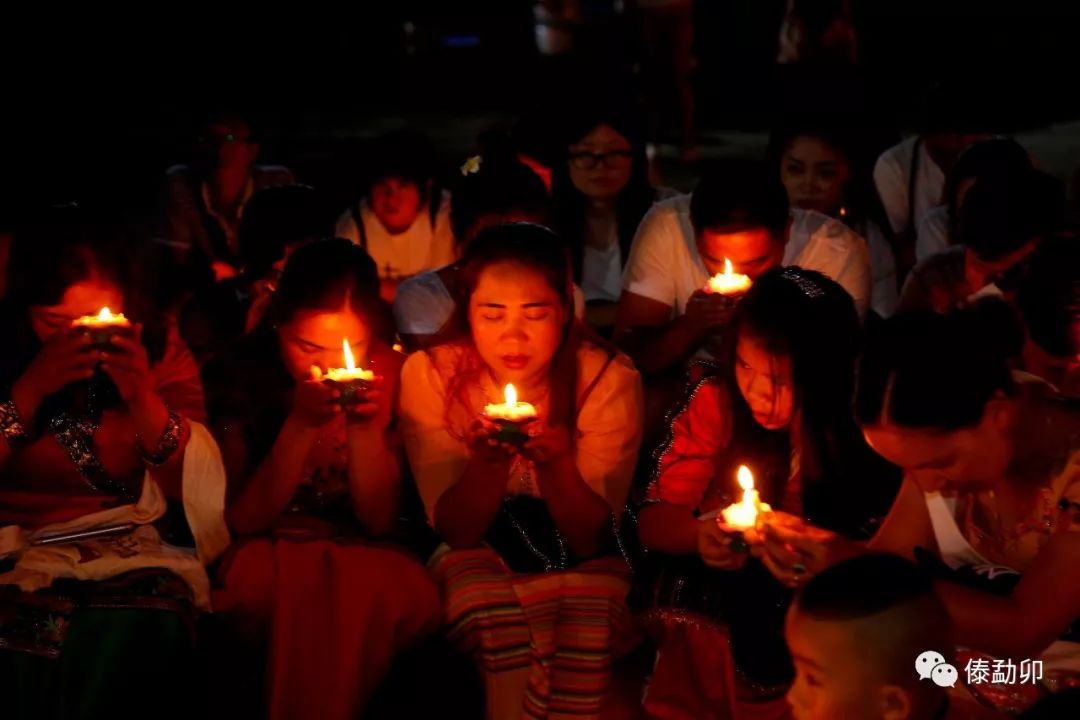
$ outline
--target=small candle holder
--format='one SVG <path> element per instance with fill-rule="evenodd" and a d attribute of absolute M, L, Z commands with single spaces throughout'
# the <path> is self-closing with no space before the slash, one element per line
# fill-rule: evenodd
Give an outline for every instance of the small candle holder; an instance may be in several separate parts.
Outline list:
<path fill-rule="evenodd" d="M 116 337 L 129 335 L 132 330 L 132 323 L 122 314 L 112 314 L 108 308 L 104 308 L 96 315 L 83 316 L 75 320 L 72 324 L 80 333 L 89 338 L 91 348 L 100 351 L 106 351 L 116 349 L 112 342 Z"/>
<path fill-rule="evenodd" d="M 323 384 L 327 385 L 334 388 L 340 392 L 340 401 L 342 405 L 349 405 L 364 401 L 366 395 L 373 385 L 370 380 L 358 378 L 344 379 L 334 379 L 327 377 L 322 380 Z"/>
<path fill-rule="evenodd" d="M 520 446 L 525 444 L 530 438 L 528 427 L 536 420 L 535 416 L 518 420 L 485 416 L 498 429 L 491 436 L 501 443 Z"/>

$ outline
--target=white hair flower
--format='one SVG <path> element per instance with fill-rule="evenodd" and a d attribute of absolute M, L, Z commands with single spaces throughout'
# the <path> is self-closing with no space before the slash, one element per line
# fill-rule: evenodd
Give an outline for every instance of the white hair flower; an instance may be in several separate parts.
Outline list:
<path fill-rule="evenodd" d="M 475 155 L 466 159 L 460 168 L 461 176 L 467 176 L 471 174 L 474 174 L 480 171 L 482 159 L 480 155 Z"/>

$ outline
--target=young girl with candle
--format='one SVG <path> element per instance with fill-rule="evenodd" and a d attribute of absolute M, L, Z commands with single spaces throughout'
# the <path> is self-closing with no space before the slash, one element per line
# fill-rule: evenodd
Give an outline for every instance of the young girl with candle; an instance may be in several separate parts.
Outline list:
<path fill-rule="evenodd" d="M 761 501 L 854 536 L 867 535 L 873 518 L 883 515 L 891 501 L 890 468 L 876 459 L 861 439 L 850 409 L 859 324 L 851 299 L 842 287 L 818 273 L 793 267 L 774 269 L 759 277 L 735 309 L 720 365 L 695 365 L 683 398 L 669 414 L 667 437 L 654 453 L 656 465 L 644 491 L 638 518 L 639 536 L 647 554 L 637 567 L 643 622 L 660 650 L 645 702 L 651 718 L 773 717 L 784 711 L 782 696 L 792 674 L 781 631 L 789 593 L 740 547 L 735 533 L 714 516 L 743 496 L 736 482 L 739 465 L 749 468 Z"/>
<path fill-rule="evenodd" d="M 627 649 L 630 619 L 625 604 L 630 574 L 616 534 L 633 473 L 641 432 L 641 384 L 629 360 L 598 340 L 591 339 L 571 311 L 571 272 L 564 245 L 545 227 L 515 222 L 486 229 L 468 246 L 463 261 L 462 327 L 468 329 L 459 340 L 410 356 L 402 372 L 401 419 L 409 459 L 430 521 L 445 541 L 430 563 L 443 590 L 451 639 L 478 656 L 486 683 L 488 717 L 597 716 L 603 704 L 613 658 Z M 514 384 L 520 400 L 534 405 L 538 417 L 526 426 L 527 437 L 496 439 L 492 422 L 482 416 L 486 405 L 502 403 L 507 384 Z"/>
<path fill-rule="evenodd" d="M 204 369 L 211 422 L 223 454 L 230 483 L 226 517 L 238 541 L 219 569 L 222 589 L 215 597 L 215 609 L 250 629 L 254 637 L 269 637 L 269 717 L 353 718 L 359 714 L 397 652 L 437 628 L 441 614 L 437 590 L 420 563 L 400 549 L 365 544 L 365 538 L 388 535 L 394 529 L 401 505 L 403 460 L 391 417 L 402 357 L 373 336 L 372 321 L 379 311 L 378 278 L 373 261 L 362 249 L 341 238 L 308 244 L 291 255 L 262 325 L 236 347 Z M 372 385 L 347 397 L 341 388 L 314 378 L 314 373 L 345 367 L 343 341 L 349 343 L 357 367 L 376 373 Z"/>
<path fill-rule="evenodd" d="M 936 589 L 952 619 L 958 644 L 986 654 L 981 658 L 993 666 L 993 657 L 1044 661 L 1044 687 L 1058 690 L 1076 682 L 1080 645 L 1073 625 L 1080 616 L 1080 588 L 1070 580 L 1080 559 L 1080 422 L 1075 407 L 1055 394 L 1044 382 L 1020 379 L 1009 369 L 1022 341 L 1009 308 L 997 300 L 985 300 L 968 309 L 941 316 L 924 313 L 894 318 L 869 339 L 862 363 L 855 410 L 872 449 L 904 469 L 904 481 L 892 510 L 867 546 L 874 552 L 890 552 L 920 561 L 940 573 Z M 866 548 L 823 530 L 788 520 L 766 525 L 760 555 L 778 578 L 791 584 L 795 563 L 804 569 L 803 578 Z M 987 699 L 1014 708 L 1035 700 L 1039 691 L 1029 687 L 971 687 Z"/>
<path fill-rule="evenodd" d="M 0 568 L 0 675 L 19 678 L 23 704 L 8 709 L 16 716 L 127 716 L 175 695 L 177 687 L 190 680 L 192 638 L 189 631 L 197 605 L 208 606 L 209 582 L 198 558 L 170 550 L 161 543 L 191 546 L 206 529 L 183 511 L 207 505 L 189 494 L 191 478 L 184 476 L 189 447 L 215 455 L 209 435 L 192 421 L 203 419 L 203 397 L 197 367 L 174 330 L 148 311 L 121 229 L 72 205 L 53 209 L 15 234 L 9 292 L 0 309 L 0 333 L 4 337 L 0 363 Z M 84 316 L 97 316 L 104 306 L 128 318 L 127 326 L 94 339 L 75 321 Z M 70 536 L 73 531 L 106 530 L 111 536 L 53 546 L 37 545 L 43 534 Z M 209 561 L 229 541 L 221 524 L 216 550 L 198 544 L 199 558 Z M 163 712 L 183 715 L 187 705 L 180 700 Z M 61 682 L 64 677 L 93 678 L 93 682 Z"/>

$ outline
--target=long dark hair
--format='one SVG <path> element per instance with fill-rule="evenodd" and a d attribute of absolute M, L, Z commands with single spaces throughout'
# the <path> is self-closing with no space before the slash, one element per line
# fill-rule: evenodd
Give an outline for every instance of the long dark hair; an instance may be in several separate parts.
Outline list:
<path fill-rule="evenodd" d="M 736 308 L 724 342 L 723 365 L 734 413 L 733 445 L 739 453 L 760 454 L 758 462 L 772 470 L 774 484 L 787 482 L 787 472 L 777 474 L 774 465 L 789 469 L 789 431 L 767 431 L 756 422 L 735 380 L 737 338 L 751 336 L 764 344 L 773 355 L 790 358 L 795 406 L 800 421 L 801 445 L 799 452 L 805 514 L 837 529 L 858 530 L 867 519 L 887 511 L 899 476 L 868 451 L 852 411 L 856 360 L 859 349 L 859 321 L 850 295 L 837 283 L 817 272 L 795 267 L 776 268 L 759 277 Z M 886 477 L 873 478 L 868 469 Z"/>
<path fill-rule="evenodd" d="M 277 328 L 291 321 L 299 312 L 320 310 L 336 312 L 346 305 L 375 329 L 382 312 L 377 269 L 373 260 L 363 249 L 344 239 L 335 238 L 316 241 L 298 248 L 290 257 L 268 310 L 260 324 L 232 348 L 206 365 L 202 373 L 210 422 L 215 424 L 225 420 L 243 423 L 250 468 L 255 467 L 269 451 L 290 409 L 291 395 L 295 382 L 285 366 L 277 339 Z"/>
<path fill-rule="evenodd" d="M 616 199 L 617 234 L 623 264 L 627 260 L 633 238 L 642 218 L 656 199 L 656 191 L 648 180 L 648 164 L 643 137 L 632 109 L 616 104 L 585 103 L 579 110 L 566 118 L 563 126 L 559 157 L 553 168 L 552 187 L 556 209 L 555 225 L 569 247 L 574 279 L 580 283 L 584 259 L 586 200 L 570 179 L 568 147 L 581 140 L 598 126 L 606 124 L 630 141 L 632 156 L 630 181 Z"/>
<path fill-rule="evenodd" d="M 873 169 L 876 156 L 870 139 L 864 132 L 836 121 L 830 122 L 820 119 L 792 117 L 783 124 L 774 129 L 770 137 L 767 154 L 770 172 L 779 178 L 784 155 L 798 138 L 805 137 L 817 139 L 843 155 L 848 164 L 850 175 L 842 201 L 844 212 L 843 222 L 865 237 L 867 232 L 866 224 L 874 223 L 891 242 L 891 228 L 873 181 Z M 839 213 L 840 207 L 831 211 Z"/>
<path fill-rule="evenodd" d="M 869 332 L 861 362 L 855 404 L 858 422 L 870 425 L 886 420 L 902 427 L 922 429 L 954 430 L 975 425 L 982 419 L 987 404 L 998 392 L 1009 396 L 1017 390 L 1011 369 L 1012 361 L 1019 354 L 1023 338 L 1013 310 L 1003 301 L 991 298 L 944 315 L 929 312 L 904 314 L 889 319 Z"/>
<path fill-rule="evenodd" d="M 478 384 L 485 367 L 473 344 L 468 315 L 469 301 L 484 270 L 498 262 L 512 262 L 537 271 L 557 294 L 566 312 L 567 319 L 561 343 L 550 364 L 550 407 L 546 413 L 549 423 L 571 428 L 575 426 L 578 407 L 578 350 L 586 343 L 591 343 L 615 353 L 602 341 L 591 335 L 574 316 L 572 283 L 566 246 L 555 233 L 546 227 L 530 223 L 508 223 L 484 229 L 468 246 L 462 261 L 462 271 L 457 302 L 459 337 L 453 342 L 453 365 L 448 370 L 448 386 L 447 423 L 452 428 L 456 426 L 452 419 L 454 412 L 462 407 L 472 415 L 469 405 L 469 390 Z"/>
<path fill-rule="evenodd" d="M 79 282 L 97 278 L 115 285 L 123 293 L 125 314 L 132 320 L 143 324 L 142 340 L 152 364 L 164 357 L 168 328 L 163 317 L 156 311 L 147 288 L 149 281 L 142 273 L 136 259 L 138 249 L 131 229 L 119 222 L 107 210 L 81 207 L 73 203 L 46 208 L 16 229 L 10 258 L 8 291 L 0 307 L 0 327 L 5 339 L 5 350 L 0 355 L 0 387 L 8 388 L 22 373 L 41 349 L 41 343 L 32 329 L 30 314 L 31 307 L 58 305 L 68 288 Z"/>

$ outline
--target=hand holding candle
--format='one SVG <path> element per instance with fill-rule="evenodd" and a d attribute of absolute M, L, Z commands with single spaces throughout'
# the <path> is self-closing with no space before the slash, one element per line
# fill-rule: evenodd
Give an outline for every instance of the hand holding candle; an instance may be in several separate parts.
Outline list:
<path fill-rule="evenodd" d="M 754 529 L 757 525 L 760 515 L 771 511 L 771 507 L 767 504 L 760 501 L 759 493 L 754 486 L 753 475 L 747 466 L 743 465 L 738 468 L 737 476 L 738 482 L 743 491 L 741 500 L 721 510 L 720 519 L 721 527 L 739 533 Z M 749 548 L 740 536 L 740 550 L 746 550 Z"/>
<path fill-rule="evenodd" d="M 497 431 L 494 436 L 497 441 L 513 444 L 521 444 L 528 440 L 528 434 L 525 429 L 528 424 L 537 419 L 538 415 L 536 408 L 527 402 L 519 402 L 516 390 L 512 384 L 507 384 L 504 389 L 504 403 L 487 404 L 484 409 L 483 417 L 497 427 Z"/>
<path fill-rule="evenodd" d="M 116 335 L 127 332 L 131 329 L 132 324 L 123 313 L 117 314 L 112 313 L 108 307 L 104 307 L 95 315 L 90 315 L 79 317 L 72 322 L 72 327 L 80 329 L 90 338 L 92 346 L 98 349 L 109 349 L 112 340 Z"/>
<path fill-rule="evenodd" d="M 312 378 L 334 387 L 340 391 L 343 404 L 350 404 L 357 401 L 358 397 L 370 388 L 376 377 L 373 371 L 357 368 L 355 362 L 348 339 L 344 339 L 342 344 L 344 368 L 329 368 L 325 374 L 316 366 L 312 366 Z"/>
<path fill-rule="evenodd" d="M 734 296 L 743 294 L 749 289 L 752 283 L 747 275 L 734 273 L 731 261 L 725 258 L 724 263 L 724 272 L 716 274 L 709 279 L 704 289 L 708 294 L 718 294 L 728 296 Z"/>

